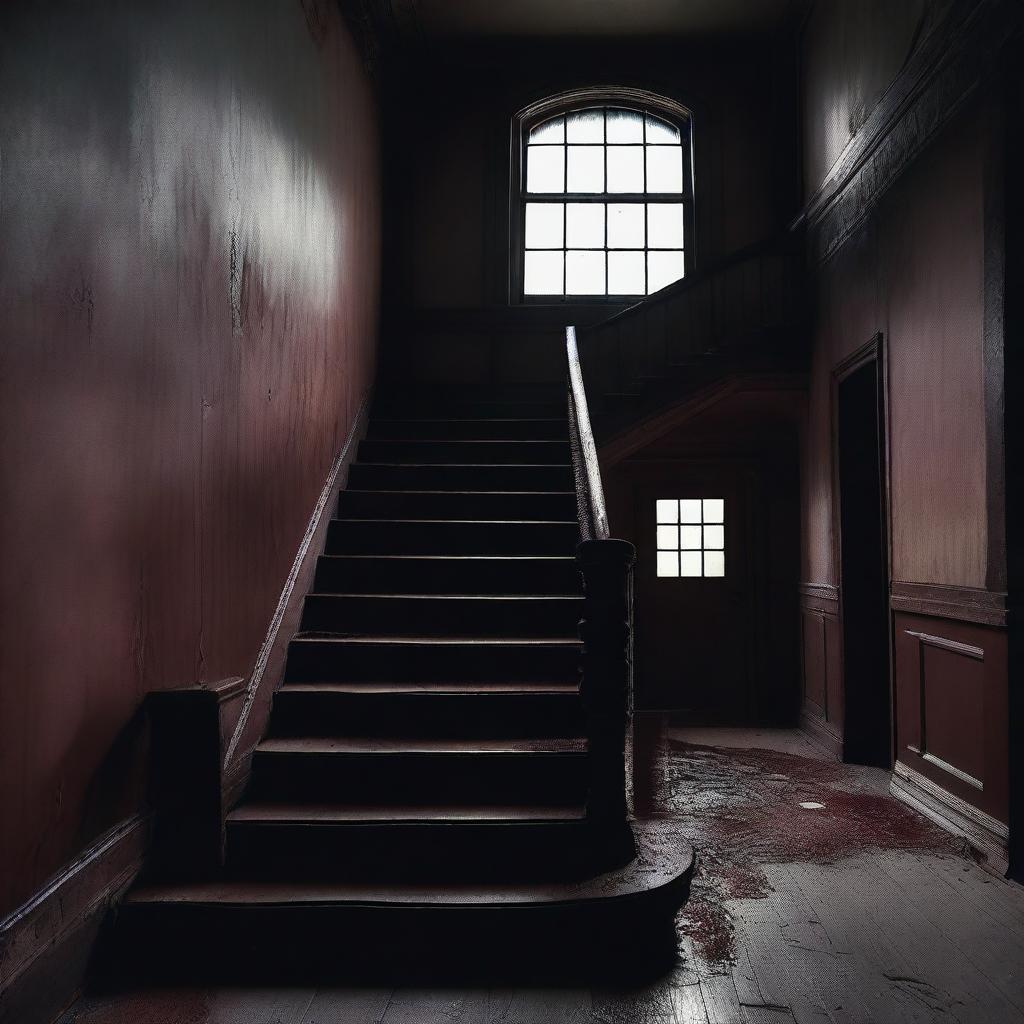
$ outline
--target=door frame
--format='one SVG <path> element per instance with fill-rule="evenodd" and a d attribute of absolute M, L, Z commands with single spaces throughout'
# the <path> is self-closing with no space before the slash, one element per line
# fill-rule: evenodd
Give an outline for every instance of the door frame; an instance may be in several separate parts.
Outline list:
<path fill-rule="evenodd" d="M 830 385 L 833 562 L 838 583 L 839 601 L 840 680 L 843 712 L 842 734 L 844 752 L 847 745 L 846 641 L 842 570 L 842 529 L 839 445 L 839 399 L 840 385 L 855 372 L 873 362 L 876 367 L 879 451 L 880 461 L 880 510 L 886 579 L 887 635 L 889 707 L 889 750 L 890 770 L 896 761 L 896 725 L 893 618 L 890 600 L 893 576 L 892 540 L 890 419 L 887 350 L 883 333 L 879 330 L 865 343 L 833 366 Z"/>

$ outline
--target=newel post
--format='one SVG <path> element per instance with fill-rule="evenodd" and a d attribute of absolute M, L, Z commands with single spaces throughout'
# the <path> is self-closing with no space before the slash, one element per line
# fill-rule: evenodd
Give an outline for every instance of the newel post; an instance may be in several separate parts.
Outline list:
<path fill-rule="evenodd" d="M 586 715 L 589 746 L 589 780 L 586 813 L 588 821 L 614 845 L 625 838 L 630 848 L 622 851 L 624 856 L 632 857 L 632 844 L 627 823 L 625 764 L 625 745 L 629 706 L 629 650 L 630 630 L 629 575 L 635 559 L 635 549 L 631 543 L 619 539 L 586 540 L 578 545 L 576 556 L 584 587 L 584 617 L 580 623 L 580 637 L 583 642 L 581 691 Z"/>

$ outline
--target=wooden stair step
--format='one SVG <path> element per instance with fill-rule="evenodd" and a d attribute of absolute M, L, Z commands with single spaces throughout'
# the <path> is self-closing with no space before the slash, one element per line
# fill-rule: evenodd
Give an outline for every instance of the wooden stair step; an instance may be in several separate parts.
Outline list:
<path fill-rule="evenodd" d="M 322 555 L 318 560 L 313 589 L 320 593 L 401 593 L 525 595 L 579 593 L 581 586 L 576 560 L 572 555 Z"/>
<path fill-rule="evenodd" d="M 389 490 L 363 490 L 352 488 L 340 492 L 338 503 L 338 518 L 401 518 L 406 517 L 446 519 L 472 519 L 476 521 L 494 521 L 512 518 L 571 521 L 577 516 L 576 493 L 570 490 L 433 490 L 411 489 Z"/>
<path fill-rule="evenodd" d="M 563 806 L 533 805 L 389 805 L 372 806 L 337 804 L 252 803 L 241 804 L 226 817 L 229 822 L 344 823 L 366 823 L 375 824 L 391 822 L 447 823 L 452 822 L 506 823 L 582 821 L 585 817 L 585 809 L 581 804 Z"/>
<path fill-rule="evenodd" d="M 294 754 L 361 755 L 426 754 L 458 757 L 503 755 L 532 756 L 538 754 L 581 754 L 587 751 L 587 740 L 581 737 L 557 738 L 480 739 L 466 740 L 390 737 L 346 737 L 314 738 L 302 737 L 298 738 L 270 738 L 262 740 L 256 747 L 257 752 L 263 754 Z"/>
<path fill-rule="evenodd" d="M 457 633 L 467 636 L 486 636 L 515 635 L 529 637 L 572 636 L 582 615 L 582 595 L 358 594 L 327 594 L 311 593 L 304 600 L 301 630 L 389 635 L 407 631 L 430 636 Z"/>
<path fill-rule="evenodd" d="M 437 440 L 421 439 L 391 439 L 369 438 L 360 443 L 358 455 L 359 462 L 390 464 L 458 465 L 477 464 L 565 464 L 571 461 L 568 440 L 479 439 L 467 438 Z"/>
<path fill-rule="evenodd" d="M 520 520 L 486 521 L 459 519 L 359 519 L 350 517 L 330 521 L 324 553 L 328 555 L 345 554 L 518 554 L 522 555 L 571 554 L 581 539 L 577 520 L 566 521 Z"/>
<path fill-rule="evenodd" d="M 350 467 L 349 482 L 355 487 L 365 490 L 393 490 L 406 488 L 416 490 L 495 491 L 542 491 L 546 490 L 567 491 L 572 485 L 571 467 L 568 462 L 561 464 L 502 464 L 486 463 L 452 464 L 382 463 L 356 462 Z"/>
<path fill-rule="evenodd" d="M 445 440 L 449 439 L 550 440 L 566 441 L 568 434 L 567 419 L 564 415 L 559 418 L 502 418 L 468 419 L 430 418 L 409 419 L 376 417 L 370 420 L 367 436 L 372 439 L 396 439 Z"/>

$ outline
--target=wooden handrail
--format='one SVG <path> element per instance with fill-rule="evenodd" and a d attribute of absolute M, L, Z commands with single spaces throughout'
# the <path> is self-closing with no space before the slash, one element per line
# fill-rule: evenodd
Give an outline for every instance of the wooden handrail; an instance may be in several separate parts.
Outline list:
<path fill-rule="evenodd" d="M 604 319 L 590 326 L 587 330 L 597 330 L 651 308 L 699 285 L 709 279 L 752 259 L 788 246 L 794 251 L 800 252 L 800 237 L 795 231 L 788 230 L 747 245 L 689 274 L 677 281 L 613 313 Z"/>
<path fill-rule="evenodd" d="M 575 327 L 569 325 L 566 329 L 566 347 L 568 366 L 570 406 L 574 439 L 578 445 L 585 476 L 587 510 L 589 514 L 589 523 L 593 539 L 601 540 L 609 538 L 608 520 L 597 452 L 590 421 L 589 411 L 579 358 Z"/>

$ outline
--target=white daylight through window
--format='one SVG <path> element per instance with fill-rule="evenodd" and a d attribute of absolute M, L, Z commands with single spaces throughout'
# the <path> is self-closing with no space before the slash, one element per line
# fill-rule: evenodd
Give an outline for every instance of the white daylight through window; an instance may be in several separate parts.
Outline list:
<path fill-rule="evenodd" d="M 610 106 L 595 106 L 563 113 L 536 124 L 526 136 L 521 200 L 523 219 L 523 296 L 530 297 L 644 296 L 684 277 L 688 194 L 686 136 L 680 127 L 648 111 Z"/>
<path fill-rule="evenodd" d="M 655 504 L 656 524 L 656 576 L 663 578 L 700 577 L 724 577 L 725 571 L 724 499 L 718 498 L 688 498 L 684 499 L 658 499 Z"/>

